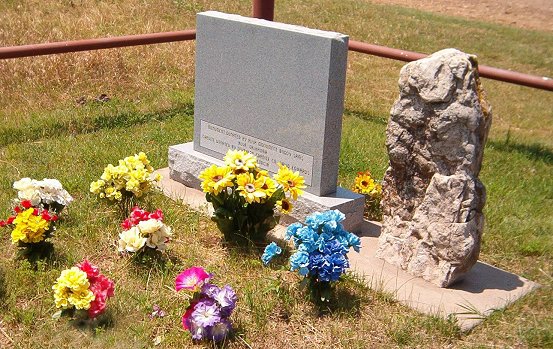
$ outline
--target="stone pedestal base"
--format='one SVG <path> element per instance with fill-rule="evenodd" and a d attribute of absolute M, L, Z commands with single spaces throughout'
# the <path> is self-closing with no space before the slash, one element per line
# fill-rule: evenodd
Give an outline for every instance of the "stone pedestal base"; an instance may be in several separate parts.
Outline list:
<path fill-rule="evenodd" d="M 306 192 L 295 203 L 293 213 L 289 216 L 283 218 L 282 223 L 287 224 L 297 221 L 304 221 L 306 216 L 314 212 L 321 211 L 332 210 L 336 209 L 345 214 L 346 218 L 343 224 L 346 229 L 355 233 L 359 226 L 363 221 L 364 197 L 358 194 L 344 188 L 338 187 L 336 193 L 322 197 L 317 196 Z M 192 188 L 199 189 L 201 182 L 198 177 L 201 171 L 213 164 L 223 166 L 223 161 L 196 151 L 192 148 L 194 143 L 190 142 L 169 147 L 169 178 Z"/>
<path fill-rule="evenodd" d="M 371 289 L 392 294 L 400 303 L 426 314 L 445 317 L 455 316 L 461 329 L 466 332 L 483 321 L 490 314 L 494 311 L 505 307 L 525 295 L 538 288 L 538 284 L 487 264 L 479 262 L 469 271 L 464 279 L 448 288 L 441 288 L 420 278 L 411 275 L 397 267 L 375 257 L 381 227 L 379 223 L 364 221 L 355 229 L 361 240 L 361 253 L 348 252 L 352 272 L 363 278 L 365 282 Z M 164 194 L 173 199 L 188 205 L 195 210 L 199 210 L 208 215 L 213 213 L 212 207 L 205 199 L 205 194 L 200 190 L 187 187 L 183 184 L 169 178 L 169 169 L 165 168 L 155 172 L 164 176 L 160 184 Z M 284 240 L 286 228 L 282 225 L 278 225 L 268 235 L 269 239 L 277 241 L 281 247 L 285 244 Z"/>

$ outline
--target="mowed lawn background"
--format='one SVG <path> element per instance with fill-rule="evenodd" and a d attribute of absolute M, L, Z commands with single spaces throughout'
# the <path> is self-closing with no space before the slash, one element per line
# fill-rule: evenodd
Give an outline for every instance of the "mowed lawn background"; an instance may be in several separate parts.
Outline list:
<path fill-rule="evenodd" d="M 482 83 L 492 107 L 493 121 L 481 174 L 488 196 L 481 260 L 540 283 L 543 287 L 504 310 L 498 311 L 470 333 L 460 333 L 453 320 L 424 316 L 396 303 L 391 295 L 368 289 L 352 275 L 337 288 L 337 302 L 325 310 L 314 307 L 297 286 L 298 278 L 283 267 L 262 268 L 257 251 L 242 253 L 222 245 L 220 233 L 206 216 L 156 194 L 150 204 L 162 208 L 176 235 L 165 260 L 158 264 L 140 264 L 118 255 L 114 243 L 120 228 L 116 213 L 87 193 L 90 182 L 100 176 L 105 165 L 144 150 L 156 168 L 167 167 L 167 146 L 192 140 L 194 80 L 194 41 L 0 61 L 0 217 L 8 217 L 13 196 L 12 183 L 22 177 L 59 179 L 75 198 L 53 239 L 57 255 L 34 268 L 15 259 L 7 228 L 0 232 L 0 348 L 112 347 L 131 348 L 193 346 L 188 333 L 181 329 L 180 320 L 187 300 L 170 289 L 177 273 L 191 265 L 202 265 L 216 275 L 215 282 L 232 284 L 240 296 L 235 316 L 236 336 L 223 345 L 234 348 L 327 347 L 352 348 L 385 347 L 483 348 L 488 347 L 553 347 L 553 93 L 484 79 Z M 450 46 L 477 55 L 481 64 L 538 75 L 553 76 L 553 33 L 527 30 L 364 1 L 342 0 L 300 1 L 278 0 L 274 20 L 348 34 L 353 39 L 427 54 Z M 64 0 L 20 1 L 0 1 L 0 46 L 5 46 L 166 31 L 195 28 L 195 13 L 210 9 L 250 16 L 251 1 L 122 0 L 118 1 Z M 357 171 L 369 169 L 380 180 L 386 168 L 385 130 L 390 108 L 398 95 L 397 82 L 402 62 L 349 52 L 339 182 L 349 188 Z M 50 317 L 55 311 L 50 287 L 61 271 L 79 261 L 86 256 L 116 281 L 116 294 L 100 324 L 91 328 Z M 147 316 L 156 303 L 169 313 L 165 318 L 152 320 Z"/>

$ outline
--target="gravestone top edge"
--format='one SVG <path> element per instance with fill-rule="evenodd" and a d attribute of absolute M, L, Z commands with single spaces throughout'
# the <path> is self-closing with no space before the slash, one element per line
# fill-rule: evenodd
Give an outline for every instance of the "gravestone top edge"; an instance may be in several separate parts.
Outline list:
<path fill-rule="evenodd" d="M 337 40 L 346 43 L 350 36 L 341 33 L 310 28 L 302 26 L 277 22 L 243 16 L 234 14 L 230 14 L 217 11 L 206 11 L 197 13 L 197 17 L 209 17 L 222 19 L 264 27 L 283 30 L 324 38 Z"/>

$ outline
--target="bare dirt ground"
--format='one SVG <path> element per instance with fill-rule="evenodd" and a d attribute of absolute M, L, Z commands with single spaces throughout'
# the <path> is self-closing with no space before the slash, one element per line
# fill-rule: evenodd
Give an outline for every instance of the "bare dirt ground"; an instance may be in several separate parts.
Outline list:
<path fill-rule="evenodd" d="M 374 3 L 393 4 L 443 14 L 493 22 L 521 28 L 545 31 L 553 31 L 553 0 L 428 0 L 424 1 L 416 0 L 367 0 Z"/>

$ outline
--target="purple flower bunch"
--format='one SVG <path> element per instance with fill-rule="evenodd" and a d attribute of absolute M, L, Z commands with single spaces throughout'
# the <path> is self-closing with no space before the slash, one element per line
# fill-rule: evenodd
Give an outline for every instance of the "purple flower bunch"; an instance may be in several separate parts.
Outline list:
<path fill-rule="evenodd" d="M 212 275 L 207 273 L 202 267 L 193 267 L 184 271 L 177 276 L 175 283 L 175 288 L 178 292 L 183 289 L 194 292 L 194 294 L 186 311 L 182 318 L 182 324 L 185 329 L 190 331 L 194 340 L 212 340 L 215 342 L 221 342 L 227 337 L 232 328 L 231 323 L 229 319 L 236 305 L 237 297 L 233 289 L 228 285 L 222 287 L 209 283 Z"/>

